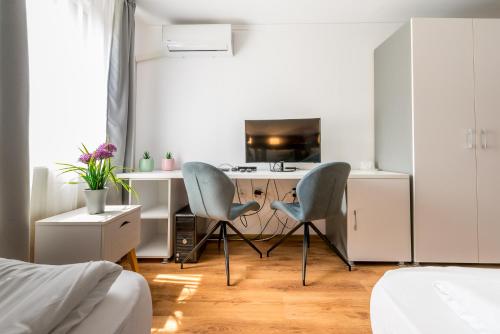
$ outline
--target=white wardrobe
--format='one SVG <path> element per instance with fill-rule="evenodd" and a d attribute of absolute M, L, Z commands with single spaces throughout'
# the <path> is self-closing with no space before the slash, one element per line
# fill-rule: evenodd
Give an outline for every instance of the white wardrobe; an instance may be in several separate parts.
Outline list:
<path fill-rule="evenodd" d="M 418 18 L 412 20 L 375 50 L 375 105 L 376 161 L 379 169 L 410 173 L 412 178 L 413 242 L 414 262 L 481 263 L 500 263 L 500 19 L 436 19 Z"/>

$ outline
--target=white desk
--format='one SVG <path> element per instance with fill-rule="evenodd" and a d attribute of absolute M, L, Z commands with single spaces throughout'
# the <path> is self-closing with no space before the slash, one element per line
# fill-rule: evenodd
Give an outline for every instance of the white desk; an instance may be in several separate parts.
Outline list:
<path fill-rule="evenodd" d="M 258 170 L 254 172 L 224 172 L 232 179 L 271 179 L 294 180 L 300 179 L 310 170 L 298 170 L 290 172 L 272 172 L 268 170 Z M 181 179 L 183 178 L 181 170 L 174 170 L 172 171 L 163 171 L 141 172 L 128 173 L 118 174 L 117 176 L 123 179 L 142 180 L 156 180 L 177 179 Z M 359 179 L 368 178 L 372 179 L 387 178 L 393 179 L 408 178 L 407 174 L 373 170 L 374 171 L 352 170 L 349 176 L 350 179 Z"/>
<path fill-rule="evenodd" d="M 347 254 L 347 258 L 353 261 L 411 261 L 411 254 L 409 200 L 409 178 L 407 174 L 379 171 L 371 171 L 351 170 L 348 182 L 348 198 L 349 204 L 347 209 L 348 231 L 325 231 L 334 234 L 342 233 L 344 238 L 351 241 L 348 250 L 341 246 Z M 117 176 L 128 181 L 140 194 L 139 203 L 130 195 L 128 204 L 140 204 L 144 207 L 141 214 L 142 222 L 142 241 L 137 250 L 137 257 L 142 258 L 170 258 L 173 254 L 173 232 L 175 213 L 188 203 L 181 170 L 167 171 L 139 172 L 118 174 Z M 251 179 L 300 180 L 309 170 L 299 170 L 291 172 L 272 172 L 268 170 L 258 170 L 254 172 L 225 172 L 232 179 Z M 357 223 L 353 220 L 357 214 Z M 346 243 L 340 239 L 339 243 Z"/>

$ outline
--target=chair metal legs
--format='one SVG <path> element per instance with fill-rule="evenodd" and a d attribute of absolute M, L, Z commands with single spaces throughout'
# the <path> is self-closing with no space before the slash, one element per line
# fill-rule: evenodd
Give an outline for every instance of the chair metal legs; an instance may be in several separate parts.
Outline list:
<path fill-rule="evenodd" d="M 262 258 L 262 254 L 260 250 L 247 238 L 229 222 L 226 222 L 227 226 L 233 230 L 240 238 L 256 251 L 260 256 L 260 258 Z"/>
<path fill-rule="evenodd" d="M 309 228 L 312 228 L 315 232 L 327 245 L 332 251 L 336 253 L 339 257 L 348 267 L 350 272 L 352 270 L 351 265 L 345 257 L 328 239 L 312 222 L 301 222 L 298 224 L 267 251 L 267 256 L 269 256 L 271 251 L 280 245 L 288 238 L 297 230 L 304 225 L 303 244 L 303 248 L 302 271 L 302 282 L 305 287 L 305 282 L 307 266 L 307 262 L 308 250 L 310 246 L 310 232 Z"/>
<path fill-rule="evenodd" d="M 227 227 L 233 230 L 237 235 L 257 252 L 262 259 L 262 254 L 260 250 L 248 239 L 229 222 L 223 221 L 218 221 L 210 230 L 207 234 L 191 251 L 181 262 L 181 269 L 183 269 L 184 263 L 193 256 L 198 249 L 203 246 L 214 232 L 219 228 L 219 232 L 218 247 L 220 250 L 220 243 L 222 238 L 225 258 L 225 266 L 227 286 L 231 285 L 230 284 L 230 278 L 229 257 L 228 238 L 227 231 Z"/>
<path fill-rule="evenodd" d="M 218 249 L 219 254 L 220 252 L 221 243 L 222 237 L 222 235 L 223 231 L 222 233 L 223 230 L 221 226 L 219 229 L 219 234 L 217 243 Z"/>
<path fill-rule="evenodd" d="M 267 251 L 267 257 L 269 257 L 271 251 L 273 250 L 281 244 L 297 230 L 302 226 L 305 224 L 302 222 L 301 222 L 285 235 L 275 244 Z"/>
<path fill-rule="evenodd" d="M 349 271 L 352 271 L 352 266 L 350 262 L 347 259 L 330 241 L 314 224 L 310 223 L 310 226 L 315 232 L 325 243 L 348 267 Z"/>
<path fill-rule="evenodd" d="M 227 286 L 230 286 L 230 279 L 229 260 L 229 251 L 228 247 L 227 230 L 227 226 L 226 228 L 227 223 L 223 222 L 221 227 L 222 229 L 222 236 L 224 249 L 225 261 L 226 282 Z"/>
<path fill-rule="evenodd" d="M 309 245 L 309 224 L 305 222 L 304 226 L 303 243 L 303 251 L 302 272 L 302 283 L 304 287 L 305 285 L 306 272 L 307 260 Z"/>
<path fill-rule="evenodd" d="M 191 258 L 199 248 L 203 246 L 214 232 L 219 228 L 219 234 L 218 247 L 220 250 L 220 243 L 222 238 L 225 258 L 226 281 L 228 286 L 230 285 L 229 251 L 228 244 L 227 226 L 236 233 L 236 234 L 262 257 L 261 251 L 248 239 L 229 222 L 223 221 L 219 221 L 213 226 L 207 234 L 191 251 L 181 262 L 181 270 L 183 267 L 185 262 Z M 304 225 L 303 246 L 302 273 L 302 283 L 305 287 L 307 265 L 308 250 L 310 247 L 310 232 L 309 228 L 312 228 L 319 237 L 326 243 L 328 247 L 338 255 L 351 271 L 351 265 L 345 257 L 312 222 L 300 222 L 267 251 L 267 256 L 269 256 L 271 251 L 280 245 L 296 231 Z"/>
<path fill-rule="evenodd" d="M 308 248 L 310 248 L 310 236 L 309 225 L 305 224 L 307 225 L 307 229 L 308 233 L 307 234 L 307 238 Z"/>

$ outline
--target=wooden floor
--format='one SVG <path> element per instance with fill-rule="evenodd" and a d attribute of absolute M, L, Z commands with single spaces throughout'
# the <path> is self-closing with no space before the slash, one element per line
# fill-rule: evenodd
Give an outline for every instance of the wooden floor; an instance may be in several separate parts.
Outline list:
<path fill-rule="evenodd" d="M 216 243 L 209 243 L 199 263 L 187 265 L 182 271 L 178 264 L 140 261 L 139 268 L 150 284 L 153 300 L 154 316 L 152 333 L 315 333 L 356 334 L 371 333 L 369 317 L 369 300 L 372 287 L 385 271 L 396 267 L 387 265 L 358 265 L 352 272 L 316 237 L 312 237 L 308 264 L 307 287 L 301 286 L 301 239 L 292 239 L 275 250 L 269 258 L 260 259 L 256 253 L 241 241 L 230 241 L 230 262 L 232 287 L 225 286 L 224 255 L 218 254 Z M 258 241 L 257 246 L 263 251 L 268 249 L 271 243 Z"/>

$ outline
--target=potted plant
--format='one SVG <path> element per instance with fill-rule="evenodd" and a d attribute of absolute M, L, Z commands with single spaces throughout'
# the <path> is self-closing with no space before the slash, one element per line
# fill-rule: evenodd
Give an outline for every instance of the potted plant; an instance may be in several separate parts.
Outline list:
<path fill-rule="evenodd" d="M 89 152 L 83 143 L 80 149 L 82 153 L 78 160 L 85 166 L 62 163 L 58 164 L 65 167 L 61 167 L 62 174 L 70 172 L 75 172 L 79 177 L 85 181 L 88 186 L 84 191 L 84 195 L 89 215 L 90 214 L 104 213 L 108 189 L 106 186 L 108 182 L 114 183 L 115 187 L 121 186 L 127 191 L 134 191 L 131 187 L 121 179 L 115 176 L 115 170 L 120 167 L 112 165 L 111 160 L 113 153 L 117 150 L 116 146 L 110 143 L 103 143 L 95 151 Z M 81 182 L 68 182 L 73 184 L 77 184 Z"/>
<path fill-rule="evenodd" d="M 172 152 L 167 152 L 162 160 L 162 170 L 166 171 L 170 171 L 174 169 L 175 165 L 175 160 L 173 157 L 173 156 Z"/>
<path fill-rule="evenodd" d="M 139 160 L 139 170 L 142 172 L 149 172 L 153 171 L 154 167 L 154 161 L 149 152 L 147 151 L 146 150 L 143 154 L 143 158 Z"/>

